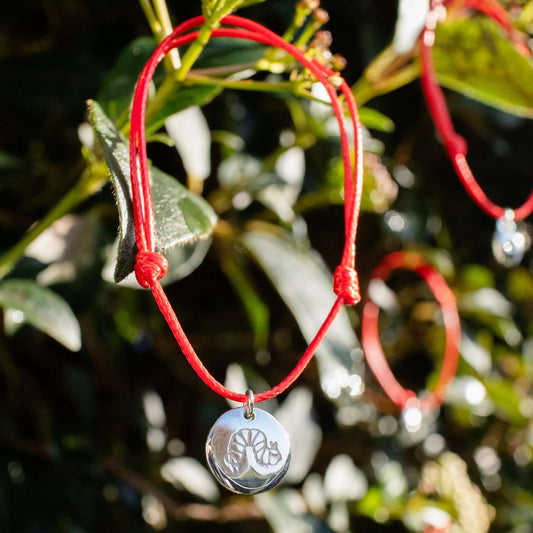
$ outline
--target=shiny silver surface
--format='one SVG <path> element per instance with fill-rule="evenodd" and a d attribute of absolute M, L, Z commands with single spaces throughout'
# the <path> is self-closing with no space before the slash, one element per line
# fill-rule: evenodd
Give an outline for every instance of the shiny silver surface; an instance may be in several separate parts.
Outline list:
<path fill-rule="evenodd" d="M 290 462 L 290 444 L 287 434 L 279 423 L 269 413 L 254 407 L 252 420 L 245 418 L 245 408 L 236 408 L 225 413 L 215 422 L 208 436 L 206 447 L 207 462 L 215 478 L 224 486 L 234 492 L 242 494 L 255 494 L 268 490 L 278 484 L 287 472 Z"/>
<path fill-rule="evenodd" d="M 522 260 L 525 253 L 529 247 L 530 241 L 529 236 L 518 223 L 511 219 L 504 216 L 496 222 L 496 230 L 493 237 L 492 244 L 492 248 L 494 256 L 499 263 L 508 267 L 519 265 Z"/>

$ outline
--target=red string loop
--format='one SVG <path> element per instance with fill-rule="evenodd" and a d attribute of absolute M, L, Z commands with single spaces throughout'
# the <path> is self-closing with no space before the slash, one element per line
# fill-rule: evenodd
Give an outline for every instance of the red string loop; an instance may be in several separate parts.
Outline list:
<path fill-rule="evenodd" d="M 149 288 L 165 276 L 168 270 L 168 261 L 164 256 L 156 252 L 144 251 L 140 251 L 136 256 L 135 272 L 138 283 L 144 288 Z"/>
<path fill-rule="evenodd" d="M 431 9 L 426 20 L 426 26 L 422 32 L 420 40 L 421 54 L 421 84 L 429 111 L 436 128 L 439 133 L 457 175 L 463 186 L 472 199 L 483 211 L 494 219 L 498 219 L 504 216 L 506 209 L 494 203 L 487 197 L 475 178 L 466 159 L 467 143 L 455 130 L 450 115 L 443 92 L 439 85 L 432 55 L 432 50 L 435 40 L 435 24 L 438 19 L 437 12 L 445 5 L 452 2 L 441 0 L 432 0 Z M 483 13 L 498 23 L 521 54 L 530 57 L 531 52 L 521 39 L 519 32 L 515 29 L 507 13 L 502 6 L 493 0 L 465 0 L 466 5 Z M 513 210 L 515 220 L 522 220 L 528 217 L 533 211 L 533 188 L 524 203 Z"/>
<path fill-rule="evenodd" d="M 358 274 L 354 268 L 339 265 L 334 272 L 334 293 L 341 298 L 346 305 L 355 305 L 360 302 L 361 298 L 360 291 Z"/>
<path fill-rule="evenodd" d="M 212 31 L 211 36 L 250 40 L 283 49 L 308 69 L 325 88 L 331 100 L 332 107 L 339 126 L 345 181 L 345 243 L 339 273 L 335 284 L 341 295 L 337 298 L 322 325 L 295 367 L 280 383 L 268 391 L 255 395 L 255 403 L 272 398 L 286 390 L 303 372 L 343 305 L 356 303 L 360 299 L 356 273 L 353 268 L 355 260 L 355 245 L 363 184 L 363 133 L 354 96 L 346 82 L 332 70 L 263 26 L 247 19 L 235 16 L 227 16 L 221 21 L 221 25 L 230 25 L 238 28 L 219 27 Z M 145 117 L 150 82 L 158 65 L 171 50 L 190 43 L 197 39 L 199 31 L 190 31 L 204 24 L 204 17 L 198 16 L 182 23 L 167 37 L 161 41 L 141 73 L 135 90 L 132 107 L 130 134 L 130 168 L 136 239 L 139 250 L 135 271 L 140 285 L 150 288 L 160 310 L 190 365 L 204 383 L 217 393 L 228 399 L 245 402 L 249 396 L 227 389 L 210 374 L 194 350 L 183 330 L 158 280 L 162 278 L 167 270 L 166 260 L 159 254 L 155 253 L 155 223 L 146 150 Z M 354 161 L 352 165 L 349 136 L 344 121 L 344 110 L 335 88 L 339 88 L 346 100 L 349 116 L 354 130 L 353 151 Z M 334 75 L 335 87 L 329 79 Z"/>
<path fill-rule="evenodd" d="M 430 289 L 441 309 L 446 333 L 445 351 L 440 375 L 432 394 L 419 399 L 421 411 L 427 411 L 441 404 L 444 399 L 448 385 L 454 378 L 459 358 L 459 350 L 461 335 L 460 323 L 455 296 L 440 273 L 431 265 L 427 263 L 421 255 L 411 252 L 395 252 L 385 257 L 374 271 L 371 279 L 385 282 L 393 271 L 401 268 L 413 271 L 421 277 Z M 386 359 L 380 342 L 378 329 L 379 307 L 368 296 L 363 307 L 361 331 L 361 341 L 367 362 L 373 373 L 383 389 L 392 401 L 402 409 L 406 408 L 416 395 L 413 391 L 405 389 L 396 379 Z"/>

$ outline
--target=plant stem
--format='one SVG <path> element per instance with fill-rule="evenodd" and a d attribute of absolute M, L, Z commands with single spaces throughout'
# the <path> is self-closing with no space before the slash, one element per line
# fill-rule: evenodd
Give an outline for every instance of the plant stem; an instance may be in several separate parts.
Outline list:
<path fill-rule="evenodd" d="M 208 42 L 214 27 L 214 24 L 207 20 L 200 30 L 197 39 L 191 43 L 182 59 L 180 68 L 177 73 L 176 80 L 178 82 L 183 82 L 197 59 Z"/>
<path fill-rule="evenodd" d="M 151 4 L 150 0 L 139 0 L 140 5 L 144 13 L 150 27 L 155 36 L 160 40 L 164 37 L 162 27 L 155 13 Z"/>
<path fill-rule="evenodd" d="M 172 22 L 171 22 L 167 6 L 165 0 L 153 0 L 155 11 L 162 29 L 161 40 L 171 34 L 173 30 Z M 177 49 L 173 49 L 167 57 L 170 58 L 166 62 L 167 70 L 171 71 L 179 69 L 181 62 L 179 52 Z M 170 64 L 170 69 L 167 68 Z"/>
<path fill-rule="evenodd" d="M 306 88 L 309 82 L 294 83 L 296 82 L 276 82 L 276 83 L 260 81 L 246 80 L 236 80 L 198 75 L 190 72 L 183 85 L 216 85 L 222 87 L 231 89 L 291 94 L 324 104 L 324 101 L 313 96 Z"/>
<path fill-rule="evenodd" d="M 74 209 L 78 205 L 101 188 L 105 181 L 107 176 L 107 168 L 103 162 L 101 162 L 85 169 L 80 179 L 51 210 L 38 222 L 9 250 L 0 258 L 0 280 L 8 274 L 23 255 L 28 245 L 36 239 L 39 235 L 53 224 L 57 220 Z"/>
<path fill-rule="evenodd" d="M 418 64 L 414 63 L 391 75 L 379 81 L 372 81 L 363 76 L 357 83 L 352 86 L 352 91 L 359 106 L 362 106 L 375 97 L 391 92 L 415 80 L 419 75 L 420 69 Z"/>
<path fill-rule="evenodd" d="M 409 64 L 412 58 L 411 54 L 399 55 L 389 46 L 375 58 L 365 71 L 361 77 L 352 87 L 352 91 L 359 106 L 363 106 L 367 102 L 373 98 L 380 95 L 385 94 L 411 82 L 419 75 L 419 65 L 416 63 Z"/>

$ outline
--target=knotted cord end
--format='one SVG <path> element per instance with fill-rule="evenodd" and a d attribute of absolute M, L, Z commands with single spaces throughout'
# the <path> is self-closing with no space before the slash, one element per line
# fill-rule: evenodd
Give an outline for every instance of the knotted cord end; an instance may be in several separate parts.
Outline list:
<path fill-rule="evenodd" d="M 144 288 L 148 288 L 157 281 L 163 278 L 166 274 L 168 270 L 168 261 L 164 256 L 156 252 L 143 251 L 138 253 L 136 256 L 135 272 L 138 283 Z"/>
<path fill-rule="evenodd" d="M 355 305 L 360 302 L 361 298 L 359 286 L 359 279 L 356 270 L 352 268 L 340 265 L 336 269 L 334 275 L 334 292 L 343 300 L 346 305 Z"/>
<path fill-rule="evenodd" d="M 458 154 L 462 154 L 462 155 L 466 156 L 468 150 L 468 146 L 466 140 L 462 136 L 458 134 L 454 134 L 451 138 L 446 139 L 444 142 L 446 148 L 448 152 L 452 154 L 452 158 L 453 157 Z"/>

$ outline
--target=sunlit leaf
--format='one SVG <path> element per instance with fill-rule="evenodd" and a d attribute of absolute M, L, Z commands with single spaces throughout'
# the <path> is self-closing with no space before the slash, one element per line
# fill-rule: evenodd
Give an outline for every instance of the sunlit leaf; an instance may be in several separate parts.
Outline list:
<path fill-rule="evenodd" d="M 311 342 L 326 317 L 336 298 L 332 288 L 332 279 L 316 252 L 306 247 L 298 246 L 288 238 L 256 231 L 246 233 L 243 237 L 243 243 L 257 260 L 266 273 L 294 316 L 306 341 Z M 359 361 L 352 355 L 358 346 L 358 342 L 345 309 L 341 310 L 316 352 L 320 371 L 322 386 L 330 398 L 337 399 L 344 395 L 348 397 L 361 392 L 353 389 L 353 382 L 360 372 Z"/>
<path fill-rule="evenodd" d="M 424 26 L 429 6 L 427 0 L 400 0 L 398 4 L 398 13 L 392 45 L 393 49 L 399 54 L 405 54 L 413 48 Z"/>
<path fill-rule="evenodd" d="M 204 466 L 194 459 L 190 457 L 177 457 L 167 460 L 161 468 L 161 476 L 167 481 L 173 484 L 178 488 L 184 489 L 196 496 L 208 501 L 216 501 L 220 495 L 218 488 L 212 477 Z"/>
<path fill-rule="evenodd" d="M 232 284 L 246 312 L 254 333 L 254 345 L 257 350 L 266 350 L 270 323 L 270 313 L 268 307 L 263 301 L 250 277 L 242 264 L 238 255 L 229 250 L 220 251 L 220 265 L 222 270 Z"/>
<path fill-rule="evenodd" d="M 368 483 L 366 477 L 362 471 L 356 467 L 352 459 L 347 455 L 342 454 L 334 457 L 331 461 L 327 468 L 324 479 L 324 485 L 326 494 L 329 500 L 333 502 L 338 501 L 357 501 L 363 498 L 368 488 Z"/>
<path fill-rule="evenodd" d="M 177 245 L 187 245 L 210 235 L 217 220 L 214 212 L 208 203 L 201 197 L 192 193 L 175 179 L 152 166 L 151 171 L 152 192 L 156 225 L 156 248 L 161 251 L 167 250 Z M 130 188 L 129 151 L 126 141 L 96 102 L 89 102 L 90 122 L 95 129 L 104 153 L 110 171 L 119 213 L 119 243 L 115 281 L 121 281 L 133 270 L 136 246 Z"/>
<path fill-rule="evenodd" d="M 361 203 L 361 210 L 381 213 L 386 211 L 392 202 L 396 199 L 398 192 L 398 185 L 392 178 L 378 155 L 369 152 L 365 152 L 363 157 L 364 165 L 364 185 Z M 342 158 L 336 158 L 331 165 L 327 175 L 326 188 L 332 192 L 336 193 L 335 197 L 330 199 L 342 204 L 344 200 L 344 170 Z"/>
<path fill-rule="evenodd" d="M 209 127 L 202 111 L 198 106 L 194 105 L 169 117 L 165 122 L 165 127 L 175 146 L 180 155 L 183 165 L 188 176 L 195 179 L 204 180 L 210 175 L 211 169 L 211 136 Z"/>
<path fill-rule="evenodd" d="M 467 291 L 475 291 L 487 287 L 494 287 L 495 282 L 493 271 L 483 265 L 475 264 L 465 265 L 460 274 L 461 283 Z"/>
<path fill-rule="evenodd" d="M 146 125 L 147 134 L 153 133 L 163 126 L 167 118 L 191 106 L 196 105 L 201 107 L 212 101 L 222 90 L 220 87 L 212 85 L 198 85 L 196 86 L 185 86 L 175 90 L 166 98 L 163 104 L 157 111 L 150 115 Z"/>
<path fill-rule="evenodd" d="M 434 53 L 435 65 L 439 80 L 443 85 L 484 103 L 514 114 L 533 118 L 533 67 L 530 61 L 520 54 L 495 22 L 485 17 L 475 17 L 468 19 L 462 19 L 438 26 Z"/>
<path fill-rule="evenodd" d="M 527 268 L 514 268 L 509 271 L 508 284 L 508 289 L 512 299 L 533 302 L 533 277 Z"/>
<path fill-rule="evenodd" d="M 5 309 L 14 310 L 21 313 L 20 318 L 46 333 L 72 351 L 78 351 L 81 347 L 81 336 L 79 323 L 71 309 L 64 299 L 49 289 L 41 286 L 30 280 L 13 280 L 3 281 L 0 285 L 0 306 Z"/>
<path fill-rule="evenodd" d="M 274 533 L 285 533 L 289 532 L 302 533 L 333 533 L 333 531 L 328 525 L 307 513 L 302 512 L 305 508 L 305 503 L 299 491 L 295 489 L 283 489 L 278 491 L 274 490 L 265 492 L 254 496 L 254 500 L 271 527 Z"/>
<path fill-rule="evenodd" d="M 149 37 L 140 37 L 128 45 L 121 53 L 111 69 L 107 74 L 98 97 L 98 99 L 105 113 L 114 121 L 129 107 L 138 76 L 147 61 L 154 51 L 157 44 L 156 39 Z"/>
<path fill-rule="evenodd" d="M 169 266 L 167 274 L 160 281 L 161 285 L 165 286 L 175 282 L 189 275 L 201 265 L 211 245 L 211 239 L 207 238 L 193 243 L 181 246 L 176 246 L 164 252 L 164 254 Z M 115 272 L 117 265 L 117 253 L 119 244 L 117 238 L 109 253 L 106 263 L 102 271 L 102 277 L 106 282 L 115 283 Z M 137 281 L 134 272 L 129 272 L 119 283 L 121 286 L 130 288 L 139 289 L 141 288 Z M 122 277 L 124 272 L 119 272 Z"/>
<path fill-rule="evenodd" d="M 513 382 L 495 377 L 491 378 L 487 377 L 482 381 L 490 398 L 494 403 L 496 412 L 499 417 L 512 423 L 519 426 L 523 426 L 528 422 L 528 418 L 524 417 L 520 409 L 520 403 L 521 399 L 517 393 Z"/>
<path fill-rule="evenodd" d="M 287 432 L 293 448 L 298 450 L 298 454 L 292 454 L 291 463 L 285 479 L 290 483 L 298 483 L 302 481 L 309 471 L 322 441 L 322 430 L 312 417 L 313 400 L 311 392 L 305 388 L 300 387 L 291 391 L 280 408 L 276 412 L 276 417 Z"/>

